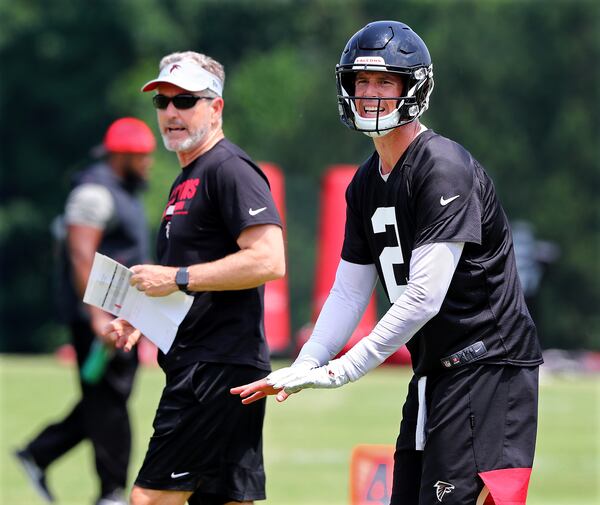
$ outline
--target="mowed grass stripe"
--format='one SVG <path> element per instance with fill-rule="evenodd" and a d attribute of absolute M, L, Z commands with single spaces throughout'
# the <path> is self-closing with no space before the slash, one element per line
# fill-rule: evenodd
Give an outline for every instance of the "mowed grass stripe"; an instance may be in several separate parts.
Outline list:
<path fill-rule="evenodd" d="M 282 404 L 269 400 L 265 430 L 265 455 L 268 499 L 264 505 L 345 505 L 349 503 L 349 461 L 352 448 L 358 444 L 393 444 L 398 431 L 401 409 L 410 375 L 410 370 L 396 367 L 381 367 L 360 381 L 335 391 L 304 391 Z M 538 446 L 528 501 L 529 505 L 595 505 L 600 502 L 600 491 L 597 477 L 600 473 L 600 377 L 579 375 L 567 377 L 543 377 L 541 389 Z M 0 502 L 15 505 L 36 505 L 41 503 L 12 460 L 10 453 L 46 424 L 59 419 L 68 412 L 79 394 L 74 369 L 57 363 L 52 357 L 25 357 L 0 355 Z M 50 467 L 49 483 L 62 505 L 79 505 L 92 503 L 97 493 L 91 448 L 86 442 Z M 161 370 L 144 368 L 138 376 L 131 402 L 132 422 L 135 436 L 130 479 L 134 478 L 145 451 L 155 410 L 164 382 Z M 274 368 L 285 366 L 286 362 L 275 362 Z"/>

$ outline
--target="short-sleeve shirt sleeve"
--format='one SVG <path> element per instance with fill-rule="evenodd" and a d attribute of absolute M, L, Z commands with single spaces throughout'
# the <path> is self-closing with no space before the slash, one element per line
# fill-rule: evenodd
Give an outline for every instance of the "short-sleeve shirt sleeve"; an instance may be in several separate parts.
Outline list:
<path fill-rule="evenodd" d="M 90 183 L 78 186 L 72 190 L 67 199 L 65 210 L 65 221 L 67 225 L 80 225 L 87 226 L 104 230 L 108 227 L 114 215 L 115 209 L 113 198 L 110 192 L 105 186 Z"/>
<path fill-rule="evenodd" d="M 257 169 L 239 157 L 232 157 L 222 162 L 216 174 L 214 191 L 216 192 L 216 199 L 225 225 L 232 237 L 237 238 L 244 229 L 251 226 L 269 224 L 282 225 L 280 217 L 266 179 Z"/>
<path fill-rule="evenodd" d="M 420 165 L 413 175 L 412 185 L 415 222 L 415 239 L 414 248 L 433 242 L 472 242 L 481 245 L 482 225 L 482 213 L 481 190 L 473 164 L 474 160 L 465 152 L 457 151 L 444 156 L 434 155 Z"/>

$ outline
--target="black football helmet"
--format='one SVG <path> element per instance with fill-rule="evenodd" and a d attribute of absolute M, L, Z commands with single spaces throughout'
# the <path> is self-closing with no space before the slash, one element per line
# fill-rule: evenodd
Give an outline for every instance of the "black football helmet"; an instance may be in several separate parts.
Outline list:
<path fill-rule="evenodd" d="M 340 119 L 347 127 L 364 133 L 372 137 L 382 136 L 399 126 L 412 122 L 423 114 L 428 107 L 429 97 L 433 89 L 433 67 L 428 49 L 422 39 L 406 24 L 395 21 L 376 21 L 368 24 L 352 36 L 346 45 L 336 69 L 337 93 Z M 360 71 L 378 71 L 395 73 L 402 76 L 404 84 L 403 96 L 394 97 L 397 101 L 397 108 L 390 114 L 368 118 L 361 117 L 357 112 L 355 104 L 355 84 L 356 74 Z M 369 97 L 380 101 L 382 97 Z"/>

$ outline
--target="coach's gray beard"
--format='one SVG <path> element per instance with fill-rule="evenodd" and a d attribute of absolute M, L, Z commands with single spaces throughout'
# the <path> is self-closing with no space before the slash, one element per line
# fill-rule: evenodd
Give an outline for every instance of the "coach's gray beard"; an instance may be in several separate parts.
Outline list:
<path fill-rule="evenodd" d="M 165 134 L 161 134 L 164 146 L 168 150 L 174 152 L 184 152 L 189 150 L 199 143 L 206 135 L 208 131 L 208 128 L 203 128 L 192 132 L 191 131 L 187 139 L 180 141 L 170 141 Z"/>

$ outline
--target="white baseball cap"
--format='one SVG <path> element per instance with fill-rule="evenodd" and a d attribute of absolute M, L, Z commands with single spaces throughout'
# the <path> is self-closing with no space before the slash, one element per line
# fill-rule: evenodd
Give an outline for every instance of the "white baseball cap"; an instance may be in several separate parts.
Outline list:
<path fill-rule="evenodd" d="M 142 92 L 147 92 L 156 89 L 160 83 L 169 83 L 191 92 L 199 92 L 208 89 L 214 92 L 219 96 L 222 96 L 223 84 L 219 78 L 196 63 L 189 60 L 183 60 L 165 66 L 160 72 L 158 78 L 150 81 L 142 87 Z"/>

